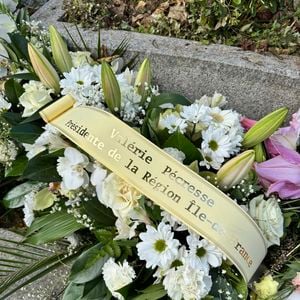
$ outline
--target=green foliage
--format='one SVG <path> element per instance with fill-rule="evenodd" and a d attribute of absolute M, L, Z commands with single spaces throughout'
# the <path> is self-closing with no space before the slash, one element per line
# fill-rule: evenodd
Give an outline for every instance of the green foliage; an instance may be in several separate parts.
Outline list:
<path fill-rule="evenodd" d="M 19 124 L 12 127 L 10 134 L 10 136 L 16 140 L 21 143 L 26 143 L 33 144 L 36 139 L 40 136 L 43 131 L 43 129 L 39 126 L 32 123 L 27 123 L 25 124 Z"/>
<path fill-rule="evenodd" d="M 57 172 L 56 165 L 58 156 L 62 155 L 62 151 L 57 151 L 53 153 L 47 154 L 45 151 L 37 155 L 30 160 L 29 161 L 25 170 L 24 169 L 23 178 L 26 179 L 33 180 L 41 182 L 54 182 L 59 181 L 62 179 L 61 178 Z"/>
<path fill-rule="evenodd" d="M 24 89 L 20 83 L 19 83 L 14 79 L 10 79 L 6 81 L 4 86 L 5 88 L 5 94 L 10 103 L 12 103 L 15 107 L 18 103 L 19 105 L 19 97 L 24 93 Z"/>
<path fill-rule="evenodd" d="M 288 54 L 299 51 L 299 11 L 293 5 L 293 0 L 232 0 L 224 1 L 212 0 L 174 1 L 157 0 L 153 1 L 145 1 L 145 8 L 140 8 L 135 1 L 121 1 L 125 5 L 119 10 L 108 0 L 79 1 L 75 0 L 64 0 L 64 6 L 66 10 L 66 17 L 68 21 L 82 24 L 84 26 L 96 28 L 99 23 L 103 27 L 124 29 L 189 39 L 199 41 L 204 44 L 217 43 L 240 46 L 246 50 L 269 51 Z"/>
<path fill-rule="evenodd" d="M 20 207 L 24 205 L 24 196 L 29 193 L 36 184 L 37 183 L 31 182 L 26 182 L 16 186 L 5 195 L 2 201 L 3 205 L 8 208 L 16 208 Z"/>
<path fill-rule="evenodd" d="M 82 228 L 83 228 L 83 225 L 79 224 L 76 220 L 74 216 L 64 211 L 60 211 L 40 217 L 36 218 L 30 227 L 28 228 L 25 241 L 29 243 L 38 245 L 58 240 L 69 235 Z"/>
<path fill-rule="evenodd" d="M 185 164 L 189 164 L 196 160 L 200 161 L 202 160 L 202 156 L 200 152 L 192 142 L 182 134 L 178 131 L 174 133 L 166 140 L 165 144 L 164 142 L 164 147 L 172 147 L 176 148 L 181 151 L 186 155 L 186 157 L 184 161 Z"/>
<path fill-rule="evenodd" d="M 148 110 L 155 108 L 159 108 L 161 105 L 166 104 L 173 104 L 175 107 L 177 104 L 184 105 L 190 105 L 191 103 L 192 102 L 185 97 L 179 94 L 164 92 L 166 93 L 161 93 L 161 94 L 157 96 L 153 96 L 150 103 L 149 102 Z"/>
<path fill-rule="evenodd" d="M 132 300 L 149 300 L 147 299 L 156 300 L 160 299 L 165 296 L 166 296 L 167 293 L 162 284 L 156 284 L 151 286 L 150 286 L 143 290 L 139 292 L 141 294 L 137 296 L 132 298 L 130 299 Z"/>
<path fill-rule="evenodd" d="M 28 160 L 26 156 L 25 155 L 21 155 L 16 158 L 8 168 L 6 168 L 5 173 L 5 177 L 14 177 L 21 176 L 23 173 L 27 165 Z"/>
<path fill-rule="evenodd" d="M 105 263 L 108 259 L 110 255 L 104 250 L 102 244 L 97 244 L 84 252 L 78 257 L 72 266 L 70 275 L 69 280 L 74 283 L 79 284 L 85 283 L 90 281 L 100 276 L 102 272 L 102 268 Z"/>
<path fill-rule="evenodd" d="M 81 284 L 78 284 L 71 282 L 68 286 L 63 296 L 63 300 L 97 300 L 95 299 L 107 300 L 112 299 L 109 291 L 106 286 L 104 281 L 99 278 L 97 278 L 89 282 Z"/>
<path fill-rule="evenodd" d="M 83 209 L 83 214 L 87 214 L 94 221 L 97 226 L 112 226 L 115 224 L 116 218 L 113 213 L 111 209 L 103 205 L 97 198 L 93 197 L 88 200 L 89 201 L 85 201 L 82 203 Z"/>

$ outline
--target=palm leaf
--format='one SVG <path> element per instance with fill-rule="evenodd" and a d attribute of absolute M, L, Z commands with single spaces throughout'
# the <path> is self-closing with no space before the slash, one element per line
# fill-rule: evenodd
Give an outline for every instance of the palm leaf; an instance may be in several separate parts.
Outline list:
<path fill-rule="evenodd" d="M 38 279 L 76 257 L 80 254 L 82 249 L 78 249 L 78 251 L 69 255 L 66 248 L 61 248 L 55 252 L 41 247 L 33 246 L 28 244 L 12 241 L 0 238 L 0 300 L 5 299 L 19 289 L 28 284 Z"/>
<path fill-rule="evenodd" d="M 78 223 L 73 215 L 69 214 L 64 211 L 60 211 L 37 218 L 34 221 L 27 231 L 26 238 L 25 242 L 32 244 L 38 245 L 58 240 L 73 233 L 78 230 L 84 227 L 83 225 Z"/>

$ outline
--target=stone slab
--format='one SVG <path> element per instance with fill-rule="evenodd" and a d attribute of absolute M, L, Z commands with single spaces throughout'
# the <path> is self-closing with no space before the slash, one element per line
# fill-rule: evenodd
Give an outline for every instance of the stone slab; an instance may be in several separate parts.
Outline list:
<path fill-rule="evenodd" d="M 64 291 L 67 279 L 69 272 L 69 266 L 63 265 L 62 266 L 42 277 L 36 281 L 22 288 L 14 293 L 10 296 L 5 299 L 7 300 L 56 300 L 60 299 Z M 4 239 L 15 241 L 20 241 L 23 237 L 11 231 L 0 228 L 0 237 Z M 4 258 L 9 259 L 9 255 L 0 254 L 0 258 Z"/>
<path fill-rule="evenodd" d="M 101 30 L 101 41 L 109 48 L 117 46 L 125 37 L 129 43 L 126 59 L 138 54 L 141 61 L 145 56 L 151 59 L 155 83 L 159 84 L 161 90 L 181 93 L 193 100 L 199 98 L 205 94 L 210 95 L 217 91 L 228 97 L 229 106 L 252 118 L 258 118 L 271 111 L 282 106 L 288 106 L 291 112 L 296 111 L 300 106 L 300 57 L 292 56 L 284 56 L 280 58 L 270 55 L 264 55 L 248 51 L 244 51 L 239 48 L 220 45 L 203 46 L 196 42 L 186 40 L 132 32 L 111 30 Z M 44 25 L 55 25 L 62 34 L 67 35 L 64 27 L 66 26 L 74 38 L 79 42 L 75 27 L 71 24 L 60 21 L 64 13 L 62 9 L 62 0 L 51 0 L 38 10 L 32 17 L 42 21 Z M 97 42 L 97 32 L 87 29 L 80 29 L 89 47 L 95 50 Z"/>

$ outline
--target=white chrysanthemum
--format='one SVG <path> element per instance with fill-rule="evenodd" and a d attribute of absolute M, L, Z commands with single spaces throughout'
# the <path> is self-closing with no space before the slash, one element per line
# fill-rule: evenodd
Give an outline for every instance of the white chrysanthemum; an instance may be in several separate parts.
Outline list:
<path fill-rule="evenodd" d="M 185 133 L 186 129 L 188 125 L 185 120 L 181 118 L 178 114 L 179 113 L 171 113 L 167 114 L 164 114 L 160 116 L 158 127 L 162 129 L 168 129 L 168 133 L 171 134 L 179 130 L 179 132 L 184 133 Z"/>
<path fill-rule="evenodd" d="M 230 155 L 235 154 L 239 152 L 243 138 L 243 129 L 239 122 L 235 127 L 230 128 L 229 132 L 228 130 L 228 135 L 231 141 L 231 146 L 232 144 Z"/>
<path fill-rule="evenodd" d="M 5 110 L 9 110 L 11 107 L 11 103 L 7 102 L 3 95 L 2 94 L 1 92 L 0 94 L 0 111 Z"/>
<path fill-rule="evenodd" d="M 189 255 L 187 259 L 187 263 L 191 265 L 194 268 L 205 269 L 208 273 L 210 266 L 215 267 L 219 267 L 222 263 L 223 255 L 221 251 L 215 246 L 204 239 L 200 239 L 196 234 L 192 234 L 187 237 L 187 242 L 189 246 L 190 252 L 189 250 Z"/>
<path fill-rule="evenodd" d="M 180 162 L 183 163 L 183 161 L 184 161 L 186 157 L 184 153 L 176 148 L 171 147 L 167 147 L 163 149 L 165 152 Z"/>
<path fill-rule="evenodd" d="M 101 65 L 89 66 L 91 65 L 85 65 L 77 68 L 73 67 L 69 73 L 65 73 L 63 74 L 65 78 L 60 81 L 60 85 L 62 89 L 62 94 L 65 95 L 69 94 L 73 96 L 77 102 L 78 105 L 89 105 L 93 106 L 104 107 L 102 102 L 103 98 L 103 94 L 101 88 Z"/>
<path fill-rule="evenodd" d="M 169 266 L 165 267 L 158 267 L 153 275 L 154 278 L 156 278 L 154 284 L 156 284 L 160 283 L 166 274 L 171 268 L 175 268 L 180 266 L 184 264 L 185 260 L 188 256 L 188 251 L 187 251 L 185 246 L 181 246 L 178 251 L 177 255 Z"/>
<path fill-rule="evenodd" d="M 134 85 L 135 75 L 136 75 L 134 71 L 130 70 L 128 69 L 130 68 L 126 68 L 126 70 L 122 73 L 116 75 L 117 80 L 120 86 L 124 86 L 128 85 L 132 86 Z"/>
<path fill-rule="evenodd" d="M 88 174 L 84 168 L 88 168 L 89 162 L 88 157 L 81 153 L 76 149 L 71 147 L 67 147 L 64 152 L 64 157 L 59 157 L 58 160 L 57 170 L 60 176 L 62 177 L 63 181 L 62 183 L 65 189 L 73 190 L 78 188 L 89 183 L 89 178 Z"/>
<path fill-rule="evenodd" d="M 231 152 L 232 152 L 232 145 L 231 140 L 229 135 L 227 135 L 225 130 L 220 128 L 216 129 L 210 128 L 207 130 L 203 131 L 202 136 L 203 140 L 201 145 L 201 149 L 206 153 L 207 152 L 213 153 L 214 156 L 218 157 L 227 158 L 229 157 Z"/>
<path fill-rule="evenodd" d="M 203 159 L 199 164 L 200 166 L 204 166 L 208 169 L 212 168 L 211 167 L 217 170 L 218 168 L 219 170 L 221 166 L 224 161 L 224 158 L 220 156 L 216 156 L 214 152 L 206 149 L 204 152 L 204 150 L 200 150 L 200 151 L 202 155 Z"/>
<path fill-rule="evenodd" d="M 18 149 L 14 142 L 11 140 L 7 138 L 3 138 L 5 139 L 0 139 L 0 163 L 4 164 L 5 165 L 10 165 L 12 161 L 14 161 L 18 153 Z"/>
<path fill-rule="evenodd" d="M 111 258 L 103 265 L 102 272 L 104 281 L 107 287 L 114 297 L 118 299 L 119 300 L 125 300 L 123 296 L 119 293 L 115 291 L 117 291 L 131 283 L 136 276 L 134 269 L 130 266 L 126 260 L 125 260 L 122 265 L 121 263 L 116 263 L 113 258 Z"/>
<path fill-rule="evenodd" d="M 103 168 L 103 167 L 100 163 L 96 162 L 95 162 L 93 166 L 93 171 L 91 175 L 90 180 L 92 185 L 95 186 L 98 199 L 100 199 L 102 194 L 102 190 L 103 182 L 107 175 L 107 170 Z"/>
<path fill-rule="evenodd" d="M 53 89 L 47 89 L 41 82 L 32 80 L 28 83 L 23 85 L 25 92 L 20 96 L 19 100 L 20 104 L 24 107 L 24 110 L 22 116 L 25 117 L 31 116 L 33 114 L 48 103 L 52 101 L 51 93 L 53 93 Z"/>
<path fill-rule="evenodd" d="M 167 292 L 169 297 L 173 300 L 199 300 L 205 297 L 209 292 L 211 288 L 212 284 L 211 277 L 206 274 L 203 270 L 199 269 L 193 269 L 189 264 L 184 264 L 184 265 L 171 269 L 167 272 L 165 277 L 163 281 L 163 285 Z"/>
<path fill-rule="evenodd" d="M 120 86 L 121 96 L 121 109 L 120 114 L 122 119 L 127 122 L 134 122 L 138 123 L 139 115 L 141 114 L 145 115 L 145 111 L 142 108 L 140 104 L 142 97 L 138 94 L 136 92 L 133 86 L 121 82 Z"/>
<path fill-rule="evenodd" d="M 163 268 L 169 266 L 177 256 L 179 244 L 180 244 L 178 240 L 174 238 L 174 234 L 171 230 L 171 226 L 161 222 L 156 229 L 153 226 L 147 225 L 147 230 L 145 233 L 141 233 L 139 237 L 143 240 L 137 244 L 138 255 L 141 260 L 146 260 L 146 268 L 154 268 L 158 266 Z"/>
<path fill-rule="evenodd" d="M 239 123 L 240 118 L 239 114 L 237 112 L 230 110 L 223 110 L 218 107 L 213 107 L 210 112 L 210 116 L 212 117 L 212 121 L 210 125 L 219 128 L 228 128 L 228 129 L 236 126 L 240 126 L 240 121 Z"/>
<path fill-rule="evenodd" d="M 147 223 L 149 222 L 147 215 L 143 208 L 140 205 L 139 201 L 142 195 L 139 191 L 120 177 L 113 172 L 106 177 L 102 183 L 102 189 L 100 197 L 98 197 L 99 201 L 108 207 L 112 209 L 113 213 L 119 218 L 123 218 L 124 219 L 129 218 Z"/>
<path fill-rule="evenodd" d="M 200 123 L 203 127 L 207 127 L 209 124 L 212 118 L 210 115 L 210 108 L 207 106 L 196 103 L 194 103 L 188 106 L 183 106 L 180 114 L 183 119 L 192 123 L 196 124 Z"/>

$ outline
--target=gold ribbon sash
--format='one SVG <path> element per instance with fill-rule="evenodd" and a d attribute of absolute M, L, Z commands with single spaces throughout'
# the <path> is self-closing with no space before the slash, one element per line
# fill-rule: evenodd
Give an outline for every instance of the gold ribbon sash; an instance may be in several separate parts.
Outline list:
<path fill-rule="evenodd" d="M 75 100 L 69 96 L 65 96 L 45 109 L 40 113 L 44 120 L 57 128 L 60 132 L 90 155 L 129 183 L 154 202 L 200 235 L 204 237 L 220 248 L 223 252 L 237 267 L 248 283 L 265 256 L 267 251 L 266 243 L 261 231 L 251 217 L 231 199 L 218 189 L 191 170 L 173 158 L 113 115 L 100 109 L 80 106 L 74 107 Z"/>

